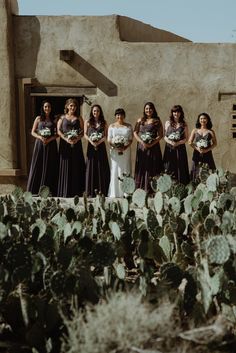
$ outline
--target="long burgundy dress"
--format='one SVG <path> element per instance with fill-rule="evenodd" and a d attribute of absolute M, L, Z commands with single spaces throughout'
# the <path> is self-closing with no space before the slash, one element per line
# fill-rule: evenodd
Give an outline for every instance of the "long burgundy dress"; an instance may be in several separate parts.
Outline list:
<path fill-rule="evenodd" d="M 136 159 L 135 168 L 135 180 L 136 188 L 141 188 L 150 193 L 152 192 L 150 184 L 152 177 L 158 176 L 163 170 L 162 156 L 159 142 L 152 147 L 147 149 L 144 149 L 143 145 L 138 142 L 137 147 Z M 143 124 L 140 122 L 136 123 L 134 131 L 140 135 L 144 134 L 147 132 L 151 134 L 154 140 L 159 134 L 160 129 L 162 129 L 162 125 L 160 121 L 155 122 L 150 124 Z"/>
<path fill-rule="evenodd" d="M 86 172 L 86 189 L 85 187 L 86 192 L 89 197 L 95 197 L 95 191 L 100 192 L 104 195 L 107 196 L 110 179 L 110 169 L 107 154 L 105 142 L 103 142 L 95 148 L 89 141 L 87 149 Z M 98 127 L 93 126 L 89 126 L 87 133 L 89 137 L 93 133 L 101 133 L 104 137 L 104 126 L 99 125 Z"/>
<path fill-rule="evenodd" d="M 59 151 L 59 170 L 58 193 L 58 197 L 73 197 L 76 195 L 81 196 L 85 190 L 85 164 L 81 140 L 79 140 L 75 145 L 71 145 L 64 140 L 60 138 Z M 61 130 L 64 135 L 71 130 L 81 131 L 81 128 L 79 119 L 69 120 L 64 116 L 62 119 Z"/>
<path fill-rule="evenodd" d="M 207 164 L 211 170 L 215 170 L 216 166 L 213 157 L 212 150 L 209 151 L 205 153 L 200 153 L 196 150 L 194 150 L 193 153 L 192 160 L 191 179 L 194 180 L 198 178 L 200 165 L 203 164 Z M 205 141 L 206 143 L 207 149 L 212 143 L 212 136 L 210 132 L 203 135 L 199 134 L 196 130 L 193 142 L 195 145 L 201 140 Z"/>
<path fill-rule="evenodd" d="M 172 175 L 175 179 L 184 184 L 188 184 L 190 180 L 189 173 L 187 153 L 185 143 L 175 147 L 167 143 L 166 142 L 163 159 L 164 169 L 167 173 Z M 171 136 L 178 138 L 173 141 L 176 142 L 185 139 L 185 128 L 182 126 L 176 127 L 169 125 L 166 132 L 166 137 L 171 139 Z"/>
<path fill-rule="evenodd" d="M 33 194 L 37 195 L 41 186 L 48 186 L 51 192 L 52 197 L 57 195 L 58 173 L 58 155 L 57 144 L 56 140 L 53 140 L 46 145 L 40 140 L 36 139 L 34 147 L 28 180 L 27 185 L 27 191 L 29 191 Z M 49 128 L 51 132 L 51 136 L 55 134 L 56 128 L 55 124 L 50 120 L 46 120 L 44 121 L 40 121 L 38 125 L 38 132 L 40 135 L 40 130 L 47 128 Z"/>

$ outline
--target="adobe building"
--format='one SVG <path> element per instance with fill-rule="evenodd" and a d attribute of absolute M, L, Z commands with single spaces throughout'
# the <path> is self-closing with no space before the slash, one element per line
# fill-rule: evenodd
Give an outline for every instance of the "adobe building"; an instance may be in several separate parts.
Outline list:
<path fill-rule="evenodd" d="M 194 127 L 197 115 L 205 110 L 212 118 L 219 146 L 213 151 L 217 166 L 236 173 L 236 44 L 219 43 L 215 44 L 195 43 L 169 32 L 158 29 L 130 18 L 116 15 L 95 17 L 85 16 L 19 16 L 17 0 L 0 0 L 0 175 L 0 191 L 14 184 L 25 185 L 27 177 L 34 141 L 30 134 L 33 120 L 39 113 L 39 108 L 43 99 L 50 98 L 56 114 L 62 114 L 66 98 L 76 97 L 80 105 L 80 114 L 87 119 L 90 109 L 90 104 L 97 103 L 101 105 L 108 123 L 114 121 L 114 110 L 119 107 L 123 107 L 127 115 L 126 120 L 133 124 L 142 115 L 144 103 L 150 100 L 154 103 L 163 122 L 168 118 L 171 106 L 178 103 L 183 106 L 190 131 Z M 136 144 L 134 141 L 132 149 L 132 158 L 134 165 Z M 187 146 L 190 165 L 192 150 Z"/>

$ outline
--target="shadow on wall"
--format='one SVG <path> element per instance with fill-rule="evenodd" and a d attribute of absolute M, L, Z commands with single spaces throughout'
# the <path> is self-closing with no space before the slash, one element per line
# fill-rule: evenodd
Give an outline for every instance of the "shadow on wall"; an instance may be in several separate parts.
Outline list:
<path fill-rule="evenodd" d="M 34 78 L 36 70 L 38 53 L 41 41 L 40 34 L 40 22 L 36 16 L 13 16 L 14 45 L 16 77 Z"/>
<path fill-rule="evenodd" d="M 113 96 L 117 96 L 118 91 L 117 86 L 117 85 L 113 83 L 113 82 L 97 69 L 82 57 L 78 54 L 72 50 L 60 50 L 60 59 L 64 61 L 87 79 L 102 91 L 108 96 L 112 97 Z"/>
<path fill-rule="evenodd" d="M 134 42 L 156 42 L 154 43 L 163 42 L 191 42 L 191 41 L 183 37 L 177 35 L 168 31 L 163 30 L 152 26 L 137 20 L 124 16 L 117 16 L 117 26 L 119 33 L 121 41 Z"/>

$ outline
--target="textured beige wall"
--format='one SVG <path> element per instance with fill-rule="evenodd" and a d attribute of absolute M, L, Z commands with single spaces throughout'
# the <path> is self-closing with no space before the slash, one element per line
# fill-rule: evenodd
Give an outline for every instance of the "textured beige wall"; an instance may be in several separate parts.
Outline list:
<path fill-rule="evenodd" d="M 16 1 L 0 0 L 0 78 L 1 76 L 0 83 L 0 169 L 12 169 L 16 167 L 17 160 L 16 145 L 16 124 L 15 107 L 14 62 L 13 47 L 12 40 L 13 42 L 12 21 L 12 12 L 17 13 L 18 9 Z"/>
<path fill-rule="evenodd" d="M 168 118 L 171 106 L 178 103 L 183 106 L 190 131 L 194 126 L 196 118 L 199 113 L 205 111 L 211 115 L 218 140 L 218 147 L 213 151 L 217 165 L 236 173 L 236 166 L 234 162 L 236 153 L 236 140 L 231 140 L 231 112 L 233 103 L 236 104 L 236 95 L 223 96 L 218 101 L 218 92 L 236 92 L 235 66 L 236 52 L 236 44 L 204 44 L 187 42 L 159 43 L 120 41 L 119 20 L 115 15 L 100 17 L 76 17 L 70 16 L 56 17 L 14 16 L 15 60 L 15 71 L 16 77 L 27 77 L 36 78 L 38 84 L 48 86 L 52 85 L 69 87 L 90 86 L 97 81 L 97 95 L 88 96 L 92 102 L 101 104 L 108 122 L 112 122 L 114 110 L 118 107 L 123 107 L 127 114 L 127 120 L 133 124 L 142 114 L 143 106 L 146 101 L 153 101 L 163 122 Z M 75 56 L 71 64 L 60 60 L 58 51 L 63 49 L 74 50 Z M 83 110 L 83 117 L 87 118 L 90 108 L 84 103 Z M 133 142 L 132 153 L 134 162 L 136 144 Z M 191 161 L 191 151 L 188 147 L 189 161 Z M 89 64 L 83 63 L 82 58 Z M 3 110 L 0 106 L 0 115 Z M 131 28 L 129 22 L 127 29 Z"/>

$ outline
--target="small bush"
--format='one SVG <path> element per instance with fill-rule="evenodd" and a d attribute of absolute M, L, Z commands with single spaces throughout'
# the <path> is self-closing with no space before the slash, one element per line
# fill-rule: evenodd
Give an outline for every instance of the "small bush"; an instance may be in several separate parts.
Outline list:
<path fill-rule="evenodd" d="M 154 337 L 172 335 L 174 331 L 175 321 L 170 319 L 173 313 L 174 306 L 169 303 L 164 303 L 157 308 L 153 309 L 150 305 L 142 302 L 141 296 L 133 293 L 128 294 L 120 293 L 115 293 L 108 301 L 104 301 L 92 308 L 87 306 L 84 312 L 74 310 L 72 320 L 65 319 L 65 324 L 68 331 L 68 336 L 64 341 L 62 347 L 62 352 L 73 353 L 110 353 L 119 350 L 119 352 L 126 352 L 133 346 L 142 348 L 146 342 L 150 340 Z"/>

